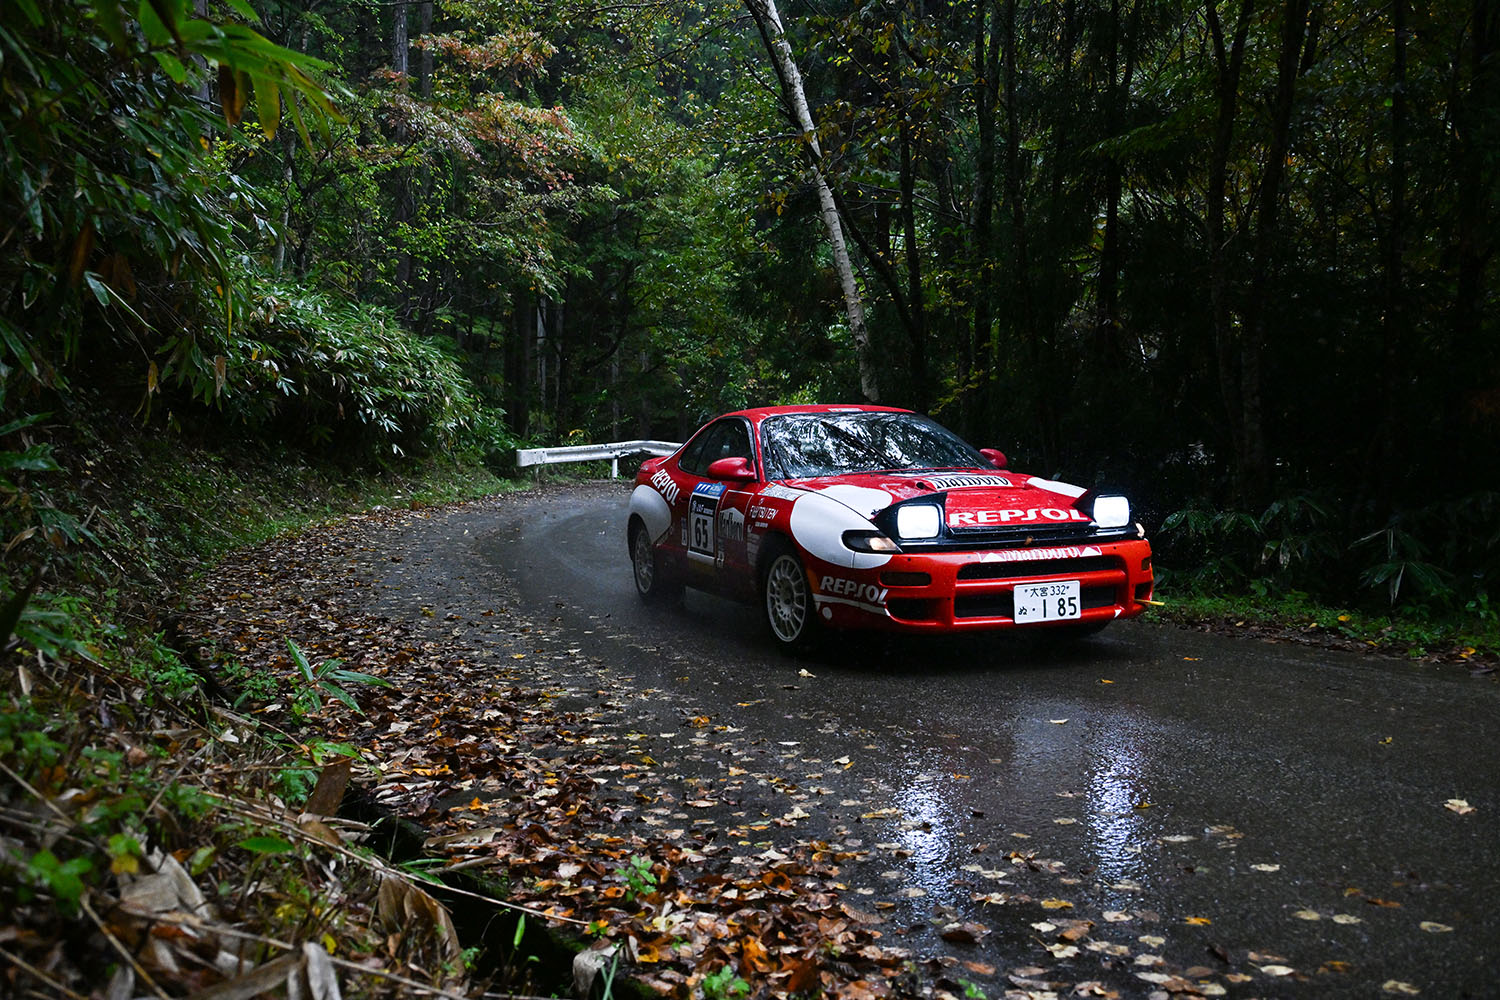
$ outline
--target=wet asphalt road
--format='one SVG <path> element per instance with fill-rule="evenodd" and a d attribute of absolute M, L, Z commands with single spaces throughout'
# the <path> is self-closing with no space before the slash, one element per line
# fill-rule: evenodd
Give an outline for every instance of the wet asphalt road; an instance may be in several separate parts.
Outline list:
<path fill-rule="evenodd" d="M 1091 938 L 1119 942 L 1131 953 L 1164 955 L 1167 968 L 1203 967 L 1252 977 L 1230 985 L 1230 996 L 1370 997 L 1416 989 L 1426 997 L 1500 997 L 1500 869 L 1495 862 L 1500 819 L 1500 684 L 1461 671 L 1130 622 L 1068 647 L 1004 637 L 970 641 L 842 641 L 808 659 L 787 659 L 771 647 L 755 610 L 690 591 L 679 607 L 647 607 L 633 591 L 624 538 L 626 485 L 606 483 L 516 500 L 450 527 L 436 564 L 471 581 L 505 579 L 513 601 L 644 696 L 631 703 L 628 724 L 643 747 L 707 789 L 725 770 L 682 725 L 689 713 L 707 713 L 756 761 L 784 769 L 803 791 L 793 806 L 767 787 L 744 792 L 736 817 L 803 812 L 794 831 L 869 851 L 843 873 L 852 893 L 897 903 L 891 914 L 917 952 L 947 948 L 930 930 L 934 916 L 980 920 L 998 932 L 983 944 L 953 953 L 1013 967 L 1024 952 L 1041 967 L 1057 966 L 1028 922 L 1063 916 L 1096 922 Z M 1070 901 L 1069 910 L 982 906 L 974 897 L 995 890 Z M 1091 980 L 1099 954 L 1084 952 L 1041 978 Z M 1465 799 L 1475 811 L 1463 816 L 1444 806 L 1449 799 Z M 1125 968 L 1111 981 L 1149 990 Z"/>

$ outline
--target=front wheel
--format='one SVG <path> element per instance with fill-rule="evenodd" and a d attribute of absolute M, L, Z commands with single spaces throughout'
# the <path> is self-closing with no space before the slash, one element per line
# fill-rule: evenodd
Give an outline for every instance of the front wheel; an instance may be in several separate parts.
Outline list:
<path fill-rule="evenodd" d="M 643 600 L 654 602 L 674 597 L 681 593 L 682 587 L 666 573 L 649 533 L 643 524 L 637 521 L 632 524 L 630 541 L 633 575 L 637 591 Z"/>
<path fill-rule="evenodd" d="M 771 552 L 762 575 L 761 588 L 765 619 L 773 637 L 783 649 L 804 649 L 811 645 L 818 631 L 816 611 L 808 578 L 801 561 L 791 546 L 780 542 Z"/>

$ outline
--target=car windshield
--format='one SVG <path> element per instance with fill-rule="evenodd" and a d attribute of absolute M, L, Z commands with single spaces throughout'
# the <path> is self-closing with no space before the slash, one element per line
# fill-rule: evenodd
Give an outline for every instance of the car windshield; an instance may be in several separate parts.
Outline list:
<path fill-rule="evenodd" d="M 858 472 L 922 470 L 981 467 L 989 465 L 976 450 L 934 421 L 913 413 L 861 412 L 790 413 L 769 417 L 762 423 L 762 449 L 769 479 L 801 479 Z"/>

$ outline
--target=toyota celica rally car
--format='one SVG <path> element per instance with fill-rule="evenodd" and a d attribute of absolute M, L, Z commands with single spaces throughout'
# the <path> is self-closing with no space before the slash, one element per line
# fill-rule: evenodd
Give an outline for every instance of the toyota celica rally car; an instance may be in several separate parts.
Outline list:
<path fill-rule="evenodd" d="M 877 629 L 919 633 L 1022 629 L 1087 632 L 1141 613 L 1153 590 L 1151 551 L 1141 526 L 1133 522 L 1128 498 L 1005 470 L 1006 456 L 990 448 L 980 452 L 926 416 L 889 407 L 817 405 L 757 408 L 726 414 L 706 424 L 672 455 L 643 462 L 630 499 L 627 536 L 637 590 L 647 600 L 680 593 L 684 585 L 759 603 L 773 637 L 786 648 L 807 645 L 821 629 Z"/>

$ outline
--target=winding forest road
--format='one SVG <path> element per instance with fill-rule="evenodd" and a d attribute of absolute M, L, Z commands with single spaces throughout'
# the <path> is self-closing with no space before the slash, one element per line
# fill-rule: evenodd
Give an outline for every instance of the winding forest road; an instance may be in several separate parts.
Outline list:
<path fill-rule="evenodd" d="M 1172 970 L 1240 996 L 1500 995 L 1500 766 L 1500 684 L 1451 669 L 1127 622 L 1066 648 L 1002 637 L 976 641 L 852 641 L 798 662 L 774 651 L 754 610 L 689 591 L 680 607 L 643 606 L 634 593 L 624 539 L 625 483 L 592 483 L 444 510 L 396 530 L 385 541 L 405 556 L 380 566 L 373 599 L 382 615 L 421 622 L 450 641 L 482 645 L 496 601 L 538 624 L 538 651 L 566 649 L 572 656 L 533 657 L 536 683 L 561 687 L 572 704 L 597 707 L 611 690 L 618 752 L 649 762 L 681 784 L 683 803 L 747 772 L 709 811 L 677 812 L 675 822 L 718 823 L 763 845 L 818 837 L 859 856 L 840 872 L 850 898 L 881 910 L 903 945 L 947 965 L 994 996 L 1018 982 L 1100 979 L 1131 995 L 1149 996 Z M 980 921 L 995 932 L 975 943 L 938 930 L 957 921 Z M 1089 940 L 1070 953 L 1066 919 L 1093 922 Z M 986 905 L 989 893 L 1026 892 L 1028 905 Z M 992 964 L 1009 982 L 974 974 Z M 1473 812 L 1455 812 L 1448 800 L 1466 800 Z"/>

